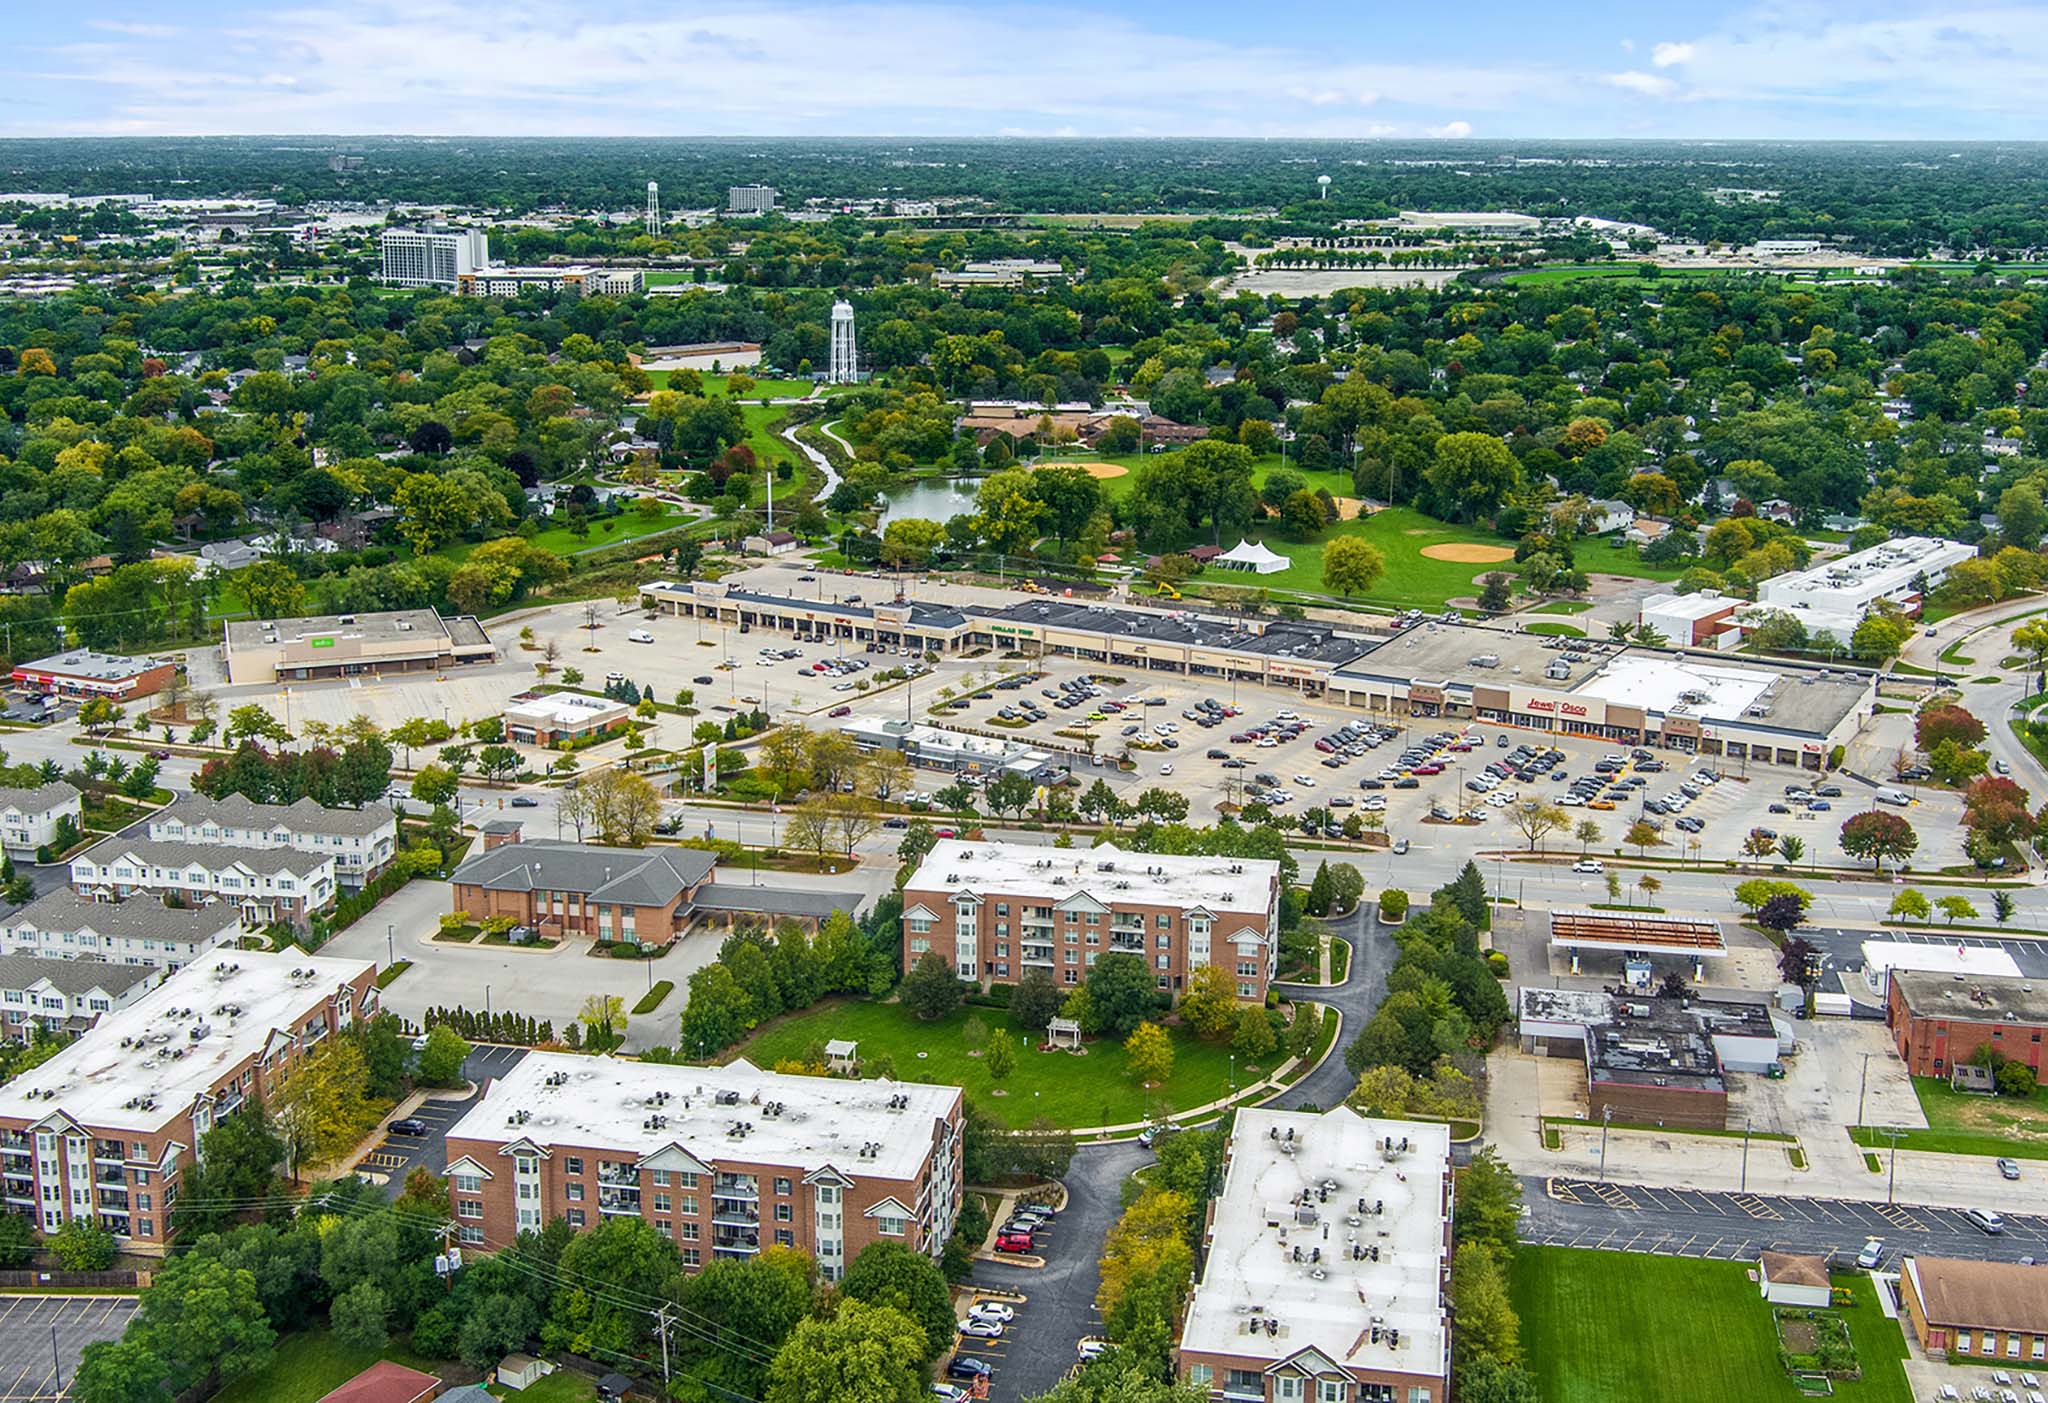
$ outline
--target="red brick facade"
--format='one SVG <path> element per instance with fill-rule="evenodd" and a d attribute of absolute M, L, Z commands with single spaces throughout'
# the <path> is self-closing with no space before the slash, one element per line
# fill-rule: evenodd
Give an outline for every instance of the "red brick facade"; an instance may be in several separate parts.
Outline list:
<path fill-rule="evenodd" d="M 2043 1071 L 2042 1054 L 2044 1027 L 2038 1023 L 1970 1017 L 1966 1002 L 1952 1011 L 1945 1008 L 1938 1013 L 1916 1012 L 1909 1006 L 1900 979 L 1892 980 L 1887 997 L 1886 1021 L 1900 1056 L 1912 1076 L 1949 1077 L 1958 1064 L 1967 1064 L 1979 1048 L 1989 1046 L 2011 1061 L 2023 1063 L 2039 1074 Z"/>

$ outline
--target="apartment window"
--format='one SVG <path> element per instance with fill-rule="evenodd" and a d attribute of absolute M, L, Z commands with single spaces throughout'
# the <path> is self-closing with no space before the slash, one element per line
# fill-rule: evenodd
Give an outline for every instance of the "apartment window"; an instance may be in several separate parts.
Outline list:
<path fill-rule="evenodd" d="M 777 1176 L 773 1182 L 774 1193 L 779 1196 L 787 1196 L 792 1193 L 793 1183 L 789 1177 Z"/>
<path fill-rule="evenodd" d="M 1169 950 L 1171 947 L 1171 939 L 1169 935 L 1161 934 L 1156 937 L 1155 947 L 1159 950 Z"/>
<path fill-rule="evenodd" d="M 676 1171 L 676 1182 L 679 1187 L 686 1189 L 694 1189 L 698 1187 L 698 1176 L 695 1172 L 685 1171 Z"/>
<path fill-rule="evenodd" d="M 1000 940 L 996 943 L 995 952 L 998 957 L 1007 957 L 1009 953 L 1009 945 L 1007 940 Z M 1007 931 L 1005 927 L 998 926 L 998 935 L 1006 935 Z"/>
<path fill-rule="evenodd" d="M 1972 1332 L 1965 1330 L 1958 1332 L 1956 1338 L 1957 1352 L 1967 1354 L 1972 1352 L 1973 1340 Z"/>
<path fill-rule="evenodd" d="M 996 907 L 996 913 L 998 917 L 1006 917 L 1010 914 L 1008 904 L 1003 902 L 999 902 Z"/>
<path fill-rule="evenodd" d="M 774 1235 L 776 1245 L 786 1247 L 793 1246 L 793 1231 L 785 1229 L 777 1229 Z"/>
<path fill-rule="evenodd" d="M 584 1209 L 569 1209 L 566 1216 L 572 1227 L 580 1229 L 586 1225 Z"/>
<path fill-rule="evenodd" d="M 665 1237 L 673 1237 L 673 1228 L 667 1221 L 658 1221 L 655 1225 L 659 1233 Z"/>
<path fill-rule="evenodd" d="M 700 1225 L 693 1221 L 684 1221 L 681 1225 L 681 1234 L 684 1241 L 697 1241 L 700 1234 Z"/>
<path fill-rule="evenodd" d="M 1162 954 L 1156 957 L 1155 965 L 1158 970 L 1164 971 L 1170 969 L 1170 956 Z"/>
<path fill-rule="evenodd" d="M 1155 919 L 1155 924 L 1157 929 L 1162 931 L 1171 929 L 1171 916 L 1164 914 L 1158 914 Z"/>
<path fill-rule="evenodd" d="M 483 1216 L 483 1204 L 481 1200 L 464 1198 L 458 1200 L 458 1216 L 462 1218 L 480 1220 Z"/>
<path fill-rule="evenodd" d="M 140 1218 L 137 1227 L 137 1236 L 146 1238 L 154 1236 L 154 1229 L 153 1220 L 149 1218 Z"/>
<path fill-rule="evenodd" d="M 699 1249 L 694 1247 L 687 1247 L 681 1250 L 683 1263 L 686 1267 L 698 1267 L 701 1263 L 701 1254 Z"/>
<path fill-rule="evenodd" d="M 569 1202 L 581 1202 L 584 1198 L 584 1186 L 580 1183 L 571 1182 L 566 1187 L 566 1197 Z"/>
<path fill-rule="evenodd" d="M 664 1187 L 670 1184 L 670 1171 L 662 1170 L 650 1170 L 652 1185 L 656 1187 Z"/>
<path fill-rule="evenodd" d="M 1306 1380 L 1298 1375 L 1282 1375 L 1275 1378 L 1274 1396 L 1278 1403 L 1299 1403 L 1303 1399 Z"/>
<path fill-rule="evenodd" d="M 935 923 L 932 919 L 924 917 L 912 917 L 909 921 L 909 928 L 913 934 L 929 933 L 933 928 Z"/>
<path fill-rule="evenodd" d="M 901 1216 L 882 1214 L 877 1217 L 878 1232 L 884 1236 L 902 1237 L 906 1232 L 907 1220 Z"/>
<path fill-rule="evenodd" d="M 1086 924 L 1091 927 L 1099 926 L 1101 922 L 1100 914 L 1095 912 L 1089 912 L 1086 916 Z"/>
<path fill-rule="evenodd" d="M 1192 1384 L 1206 1388 L 1210 1386 L 1213 1380 L 1213 1366 L 1197 1364 L 1189 1366 L 1188 1373 L 1188 1381 Z"/>
<path fill-rule="evenodd" d="M 792 1205 L 785 1203 L 775 1204 L 774 1213 L 774 1220 L 778 1222 L 793 1222 L 793 1212 Z"/>
<path fill-rule="evenodd" d="M 1348 1391 L 1346 1383 L 1342 1380 L 1320 1379 L 1317 1385 L 1317 1403 L 1345 1403 Z"/>
<path fill-rule="evenodd" d="M 1074 985 L 1078 984 L 1078 971 L 1073 968 L 1068 968 L 1064 970 L 1064 982 L 1069 985 Z"/>
<path fill-rule="evenodd" d="M 482 1179 L 480 1175 L 472 1174 L 457 1174 L 453 1176 L 454 1188 L 459 1192 L 476 1193 L 482 1191 Z"/>
<path fill-rule="evenodd" d="M 695 1216 L 699 1211 L 696 1197 L 692 1195 L 684 1195 L 679 1198 L 679 1213 L 685 1216 Z"/>
<path fill-rule="evenodd" d="M 2007 1344 L 2006 1351 L 2007 1357 L 2017 1359 L 2021 1354 L 2021 1338 L 2016 1334 L 2009 1333 L 2007 1337 Z"/>
<path fill-rule="evenodd" d="M 459 1228 L 459 1240 L 461 1244 L 472 1246 L 482 1246 L 485 1237 L 481 1228 L 464 1225 Z"/>
<path fill-rule="evenodd" d="M 657 1213 L 667 1213 L 671 1211 L 671 1199 L 669 1194 L 657 1192 L 654 1196 L 654 1208 Z"/>
<path fill-rule="evenodd" d="M 517 1156 L 515 1160 L 516 1173 L 523 1175 L 530 1175 L 537 1172 L 537 1159 L 530 1156 Z M 578 1169 L 574 1172 L 580 1172 L 580 1161 L 577 1161 Z"/>
<path fill-rule="evenodd" d="M 1077 931 L 1070 929 L 1064 933 L 1065 943 L 1071 946 L 1078 943 L 1079 936 Z"/>
<path fill-rule="evenodd" d="M 2038 1361 L 2048 1357 L 2048 1341 L 2038 1336 L 2031 1339 L 2031 1358 Z"/>
<path fill-rule="evenodd" d="M 576 1175 L 584 1174 L 584 1162 L 580 1156 L 567 1156 L 563 1162 L 564 1173 Z M 521 1172 L 527 1172 L 524 1168 L 524 1161 Z"/>
<path fill-rule="evenodd" d="M 1156 975 L 1156 988 L 1163 991 L 1169 990 L 1170 978 L 1167 974 L 1163 974 Z"/>

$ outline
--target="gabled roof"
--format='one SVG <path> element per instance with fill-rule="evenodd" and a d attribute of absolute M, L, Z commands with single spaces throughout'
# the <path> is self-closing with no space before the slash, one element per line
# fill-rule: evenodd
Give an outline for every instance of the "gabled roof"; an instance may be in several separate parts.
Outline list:
<path fill-rule="evenodd" d="M 107 962 L 102 960 L 49 958 L 18 955 L 0 955 L 0 989 L 21 990 L 41 985 L 73 997 L 98 991 L 117 996 L 156 974 L 154 966 Z"/>
<path fill-rule="evenodd" d="M 685 890 L 702 883 L 715 866 L 715 855 L 695 849 L 672 847 L 639 849 L 558 842 L 532 841 L 508 844 L 471 856 L 456 869 L 450 881 L 501 891 L 570 891 L 615 904 L 652 907 L 669 905 Z"/>
<path fill-rule="evenodd" d="M 0 788 L 0 810 L 13 809 L 27 815 L 45 813 L 79 799 L 79 791 L 70 784 L 59 781 L 31 788 Z"/>
<path fill-rule="evenodd" d="M 225 828 L 276 830 L 282 828 L 297 833 L 352 836 L 368 836 L 396 825 L 396 816 L 390 808 L 379 803 L 362 809 L 330 808 L 305 797 L 291 804 L 259 804 L 237 793 L 218 800 L 190 792 L 151 816 L 152 826 L 174 819 L 191 828 L 211 822 Z"/>
<path fill-rule="evenodd" d="M 203 942 L 240 925 L 240 913 L 230 902 L 185 909 L 171 908 L 148 896 L 115 903 L 91 901 L 68 888 L 57 888 L 6 919 L 0 926 L 9 931 L 28 927 L 40 932 L 72 932 L 88 930 L 102 936 Z"/>
<path fill-rule="evenodd" d="M 144 866 L 185 871 L 197 869 L 215 873 L 233 866 L 258 875 L 309 876 L 334 862 L 330 855 L 301 852 L 290 848 L 263 849 L 217 843 L 158 840 L 116 835 L 72 859 L 102 866 L 127 857 Z"/>

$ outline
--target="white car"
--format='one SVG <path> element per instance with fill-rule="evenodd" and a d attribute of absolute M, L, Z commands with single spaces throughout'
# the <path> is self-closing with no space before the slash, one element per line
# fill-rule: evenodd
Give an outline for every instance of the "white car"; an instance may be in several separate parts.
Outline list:
<path fill-rule="evenodd" d="M 1314 778 L 1305 774 L 1298 774 L 1293 777 L 1295 783 L 1305 788 L 1312 788 L 1317 784 Z"/>
<path fill-rule="evenodd" d="M 1084 1338 L 1077 1343 L 1077 1355 L 1082 1362 L 1091 1361 L 1106 1352 L 1111 1347 L 1107 1341 L 1097 1338 Z"/>
<path fill-rule="evenodd" d="M 1289 709 L 1282 709 L 1276 712 L 1276 719 L 1283 721 L 1289 721 L 1298 719 L 1297 714 L 1293 711 Z"/>
<path fill-rule="evenodd" d="M 1000 1338 L 1004 1333 L 1005 1327 L 1002 1322 L 988 1319 L 972 1318 L 958 1322 L 958 1331 L 964 1337 Z"/>
<path fill-rule="evenodd" d="M 637 629 L 629 632 L 628 637 L 630 642 L 651 644 L 655 641 L 652 633 L 643 629 Z"/>
<path fill-rule="evenodd" d="M 1161 766 L 1159 773 L 1163 776 L 1171 776 L 1174 772 L 1174 765 L 1171 763 L 1167 763 Z"/>
<path fill-rule="evenodd" d="M 1560 797 L 1559 804 L 1563 807 L 1580 807 L 1585 805 L 1586 800 L 1579 795 L 1568 793 Z"/>
<path fill-rule="evenodd" d="M 1014 1319 L 1015 1313 L 1013 1307 L 1005 1303 L 989 1300 L 984 1300 L 975 1303 L 969 1310 L 969 1318 L 995 1321 L 1001 1323 L 1009 1323 Z"/>
<path fill-rule="evenodd" d="M 1274 738 L 1270 736 L 1262 736 L 1256 743 L 1256 748 L 1274 748 L 1278 745 L 1278 741 Z"/>
<path fill-rule="evenodd" d="M 1497 809 L 1506 807 L 1512 801 L 1508 795 L 1500 793 L 1489 795 L 1485 801 L 1490 806 Z"/>
<path fill-rule="evenodd" d="M 1599 860 L 1583 859 L 1573 864 L 1572 871 L 1576 873 L 1587 874 L 1604 874 L 1604 866 Z"/>
<path fill-rule="evenodd" d="M 1387 801 L 1383 798 L 1375 796 L 1362 801 L 1359 806 L 1360 810 L 1364 812 L 1384 812 L 1387 808 Z"/>

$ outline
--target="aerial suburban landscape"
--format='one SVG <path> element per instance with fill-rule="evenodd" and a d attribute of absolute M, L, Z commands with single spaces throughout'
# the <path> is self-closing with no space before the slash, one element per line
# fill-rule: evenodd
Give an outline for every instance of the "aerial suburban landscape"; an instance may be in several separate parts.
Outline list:
<path fill-rule="evenodd" d="M 2048 1402 L 2048 145 L 2026 98 L 2048 74 L 2037 12 L 1895 4 L 1875 21 L 1711 7 L 1676 34 L 1654 13 L 1391 19 L 1368 39 L 1343 18 L 906 6 L 844 14 L 625 4 L 603 20 L 538 0 L 503 18 L 390 10 L 0 20 L 25 57 L 0 154 L 0 1403 L 621 1403 L 1449 1403 Z"/>

